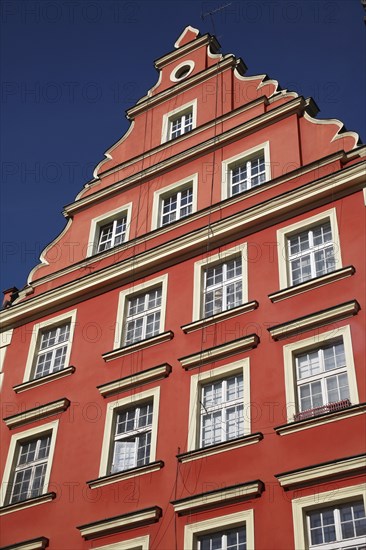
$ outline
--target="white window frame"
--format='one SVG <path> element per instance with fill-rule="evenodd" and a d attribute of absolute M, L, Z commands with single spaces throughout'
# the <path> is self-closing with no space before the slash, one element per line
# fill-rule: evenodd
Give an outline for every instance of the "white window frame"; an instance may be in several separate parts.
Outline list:
<path fill-rule="evenodd" d="M 130 231 L 132 211 L 132 201 L 122 206 L 96 217 L 91 220 L 86 256 L 89 257 L 98 253 L 97 251 L 99 243 L 100 233 L 102 227 L 111 223 L 125 216 L 126 218 L 126 229 L 124 243 L 128 241 L 130 236 Z M 107 252 L 113 250 L 114 247 L 112 247 L 102 252 Z"/>
<path fill-rule="evenodd" d="M 151 431 L 150 458 L 148 464 L 155 461 L 156 457 L 156 451 L 158 426 L 160 391 L 160 387 L 155 388 L 142 392 L 108 403 L 107 407 L 104 433 L 102 446 L 101 459 L 99 473 L 99 477 L 111 475 L 108 468 L 110 461 L 110 457 L 113 450 L 114 436 L 113 429 L 115 416 L 121 409 L 139 405 L 139 403 L 145 402 L 150 399 L 153 399 L 153 415 Z"/>
<path fill-rule="evenodd" d="M 118 349 L 124 345 L 123 342 L 126 325 L 127 311 L 128 303 L 129 299 L 142 293 L 147 292 L 160 285 L 162 289 L 160 312 L 160 325 L 159 334 L 163 333 L 165 329 L 165 320 L 167 296 L 168 274 L 167 274 L 145 282 L 120 292 L 119 296 L 114 341 L 114 349 Z"/>
<path fill-rule="evenodd" d="M 191 379 L 190 390 L 189 418 L 188 429 L 188 451 L 192 451 L 200 448 L 201 408 L 200 402 L 202 386 L 208 383 L 230 377 L 235 374 L 242 374 L 243 378 L 243 404 L 244 426 L 244 436 L 250 434 L 251 430 L 250 405 L 250 366 L 249 357 L 199 374 L 192 375 Z M 206 447 L 202 447 L 204 450 Z"/>
<path fill-rule="evenodd" d="M 76 315 L 77 311 L 76 309 L 63 314 L 35 324 L 32 330 L 32 335 L 27 359 L 23 382 L 31 380 L 31 376 L 33 375 L 36 362 L 38 355 L 38 349 L 42 333 L 53 328 L 56 328 L 67 323 L 70 323 L 70 328 L 67 351 L 66 354 L 63 369 L 56 372 L 60 372 L 69 366 L 70 357 L 73 340 L 75 326 L 76 324 Z M 42 380 L 43 376 L 36 379 L 38 380 Z"/>
<path fill-rule="evenodd" d="M 197 550 L 197 538 L 200 536 L 246 525 L 246 532 L 247 550 L 254 550 L 254 512 L 253 508 L 248 510 L 242 511 L 202 521 L 189 524 L 185 526 L 184 533 L 184 550 Z"/>
<path fill-rule="evenodd" d="M 288 251 L 288 238 L 296 234 L 310 229 L 323 224 L 329 222 L 331 227 L 333 248 L 334 248 L 335 270 L 342 268 L 342 263 L 336 209 L 332 208 L 311 217 L 282 228 L 277 230 L 277 242 L 279 246 L 278 253 L 279 277 L 280 289 L 284 289 L 292 286 L 289 266 Z M 313 280 L 309 279 L 303 283 Z"/>
<path fill-rule="evenodd" d="M 247 253 L 247 243 L 243 243 L 243 244 L 208 257 L 202 260 L 195 262 L 194 267 L 194 280 L 193 303 L 193 321 L 197 321 L 201 319 L 205 319 L 203 315 L 204 289 L 204 276 L 205 270 L 217 264 L 218 265 L 240 256 L 242 261 L 242 303 L 245 304 L 248 300 L 248 276 Z M 229 309 L 222 311 L 230 311 Z"/>
<path fill-rule="evenodd" d="M 181 135 L 189 134 L 192 130 L 196 128 L 197 118 L 197 99 L 196 99 L 179 107 L 163 115 L 162 128 L 161 143 L 165 143 L 171 140 L 170 134 L 171 122 L 180 116 L 190 112 L 192 113 L 192 129 L 189 131 L 182 134 Z M 177 140 L 178 138 L 172 138 Z"/>
<path fill-rule="evenodd" d="M 313 511 L 353 501 L 359 499 L 363 499 L 365 508 L 366 508 L 366 484 L 360 484 L 354 486 L 341 488 L 337 485 L 334 490 L 323 492 L 317 492 L 307 496 L 294 499 L 292 502 L 292 507 L 294 531 L 295 547 L 297 549 L 309 550 L 309 543 L 308 539 L 306 515 L 308 511 Z M 332 543 L 332 545 L 337 545 L 337 543 Z"/>
<path fill-rule="evenodd" d="M 221 191 L 222 201 L 230 197 L 238 197 L 242 194 L 240 193 L 232 195 L 231 188 L 231 172 L 234 167 L 245 162 L 249 162 L 253 159 L 257 158 L 260 153 L 263 153 L 265 166 L 265 182 L 256 186 L 254 186 L 248 189 L 259 189 L 264 183 L 268 182 L 271 178 L 270 153 L 269 141 L 265 142 L 227 159 L 222 162 L 222 178 Z"/>
<path fill-rule="evenodd" d="M 171 224 L 166 224 L 163 226 L 161 222 L 162 206 L 163 200 L 172 196 L 190 187 L 192 188 L 192 213 L 197 211 L 197 198 L 198 178 L 198 174 L 197 173 L 165 187 L 154 192 L 151 225 L 151 230 L 153 230 L 162 227 L 167 228 Z M 183 218 L 176 218 L 179 219 L 185 219 Z"/>
<path fill-rule="evenodd" d="M 149 535 L 147 535 L 128 540 L 97 547 L 94 548 L 94 550 L 149 550 Z"/>
<path fill-rule="evenodd" d="M 287 422 L 294 422 L 294 414 L 298 412 L 297 407 L 297 382 L 295 372 L 295 356 L 308 350 L 314 349 L 338 339 L 342 338 L 343 342 L 346 361 L 350 398 L 351 405 L 359 404 L 356 374 L 353 356 L 351 333 L 350 325 L 346 325 L 335 329 L 289 344 L 285 345 L 283 349 L 284 361 L 284 370 L 286 398 Z M 326 415 L 318 419 L 326 422 Z"/>
<path fill-rule="evenodd" d="M 48 488 L 54 453 L 59 420 L 56 420 L 19 433 L 12 436 L 10 443 L 3 476 L 0 495 L 0 506 L 4 506 L 6 503 L 6 499 L 10 482 L 15 468 L 15 460 L 18 448 L 23 443 L 41 437 L 46 433 L 50 433 L 51 437 L 50 449 L 47 461 L 47 466 L 44 479 L 42 491 L 40 492 L 40 496 L 48 492 Z M 28 500 L 19 501 L 19 504 Z"/>

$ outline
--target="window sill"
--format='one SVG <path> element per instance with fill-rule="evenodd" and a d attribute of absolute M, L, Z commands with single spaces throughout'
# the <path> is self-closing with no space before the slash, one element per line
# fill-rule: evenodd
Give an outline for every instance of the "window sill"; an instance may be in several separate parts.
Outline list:
<path fill-rule="evenodd" d="M 107 397 L 148 383 L 154 381 L 168 377 L 172 370 L 172 366 L 166 363 L 156 367 L 138 372 L 137 372 L 132 375 L 101 385 L 97 386 L 97 388 L 103 397 Z"/>
<path fill-rule="evenodd" d="M 183 357 L 178 359 L 184 369 L 187 370 L 201 366 L 205 364 L 229 357 L 238 353 L 250 350 L 257 347 L 260 340 L 258 334 L 252 334 L 245 337 L 234 340 L 202 351 L 188 356 Z"/>
<path fill-rule="evenodd" d="M 61 399 L 51 403 L 47 403 L 38 407 L 26 410 L 18 414 L 7 417 L 3 419 L 6 425 L 9 429 L 13 429 L 22 426 L 31 422 L 42 420 L 50 416 L 64 412 L 70 405 L 70 401 L 66 398 Z"/>
<path fill-rule="evenodd" d="M 351 276 L 356 272 L 354 266 L 347 266 L 347 267 L 340 269 L 324 275 L 284 289 L 278 291 L 270 294 L 268 296 L 272 303 L 275 303 L 282 300 L 299 294 L 338 280 Z"/>
<path fill-rule="evenodd" d="M 274 428 L 275 432 L 279 435 L 285 435 L 332 422 L 362 414 L 366 412 L 366 403 L 363 403 L 354 405 L 346 409 L 320 415 L 319 416 L 288 423 Z"/>
<path fill-rule="evenodd" d="M 49 539 L 45 537 L 41 537 L 39 538 L 15 543 L 5 547 L 2 547 L 1 550 L 43 550 L 49 546 Z"/>
<path fill-rule="evenodd" d="M 46 493 L 37 497 L 30 498 L 16 503 L 7 505 L 0 508 L 0 516 L 8 514 L 17 511 L 44 503 L 49 502 L 56 498 L 56 493 L 50 492 L 51 493 Z"/>
<path fill-rule="evenodd" d="M 206 447 L 198 449 L 177 455 L 178 462 L 184 463 L 189 462 L 210 456 L 216 454 L 235 449 L 245 446 L 260 442 L 263 438 L 263 434 L 259 432 L 258 433 L 250 434 L 246 436 Z"/>
<path fill-rule="evenodd" d="M 248 312 L 255 310 L 259 305 L 257 301 L 251 301 L 235 308 L 230 309 L 215 315 L 202 319 L 200 319 L 191 323 L 181 326 L 182 331 L 186 334 L 213 324 L 242 314 Z"/>
<path fill-rule="evenodd" d="M 133 468 L 95 479 L 87 482 L 88 486 L 92 489 L 98 488 L 107 485 L 128 479 L 132 477 L 136 477 L 141 475 L 148 474 L 159 470 L 164 467 L 164 461 L 156 461 L 140 467 Z"/>
<path fill-rule="evenodd" d="M 174 332 L 170 331 L 165 332 L 144 340 L 105 353 L 101 355 L 106 363 L 117 358 L 119 358 L 129 354 L 170 340 L 174 337 Z"/>
<path fill-rule="evenodd" d="M 267 329 L 274 341 L 286 338 L 305 331 L 318 327 L 352 316 L 357 315 L 360 309 L 360 306 L 356 299 L 348 302 L 305 316 L 292 320 L 282 324 L 270 327 Z"/>
<path fill-rule="evenodd" d="M 19 384 L 13 387 L 14 393 L 20 393 L 27 390 L 59 379 L 73 374 L 76 370 L 74 366 L 69 366 L 69 367 L 48 375 Z"/>

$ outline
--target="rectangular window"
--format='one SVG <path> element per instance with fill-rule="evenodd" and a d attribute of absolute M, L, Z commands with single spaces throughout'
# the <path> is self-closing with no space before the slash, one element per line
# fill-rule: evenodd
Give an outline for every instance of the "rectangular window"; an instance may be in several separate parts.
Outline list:
<path fill-rule="evenodd" d="M 17 456 L 14 468 L 14 474 L 11 483 L 11 490 L 8 504 L 16 503 L 42 494 L 50 449 L 51 435 L 46 435 L 19 445 Z"/>
<path fill-rule="evenodd" d="M 246 542 L 246 531 L 245 527 L 241 527 L 218 532 L 206 535 L 199 536 L 197 539 L 197 550 L 246 550 L 247 547 Z"/>
<path fill-rule="evenodd" d="M 264 152 L 261 152 L 260 154 L 252 158 L 246 160 L 244 159 L 237 164 L 233 165 L 230 170 L 230 195 L 233 196 L 264 183 L 266 180 L 266 172 Z"/>
<path fill-rule="evenodd" d="M 269 146 L 269 142 L 266 142 L 223 161 L 222 166 L 222 200 L 232 197 L 259 186 L 270 180 L 271 176 L 270 169 Z"/>
<path fill-rule="evenodd" d="M 160 286 L 143 293 L 139 294 L 128 299 L 127 304 L 126 325 L 125 332 L 124 345 L 129 345 L 153 336 L 160 333 L 161 308 L 162 304 L 162 287 Z"/>
<path fill-rule="evenodd" d="M 150 464 L 156 460 L 156 451 L 159 407 L 160 391 L 159 386 L 145 391 L 121 398 L 113 402 L 108 403 L 107 407 L 99 477 L 103 477 Z"/>
<path fill-rule="evenodd" d="M 114 247 L 122 243 L 126 240 L 127 220 L 127 214 L 114 220 L 107 224 L 100 227 L 100 232 L 98 241 L 97 252 L 100 252 Z"/>
<path fill-rule="evenodd" d="M 281 229 L 277 230 L 277 241 L 279 245 L 278 257 L 279 269 L 280 289 L 286 289 L 332 272 L 342 267 L 339 237 L 337 224 L 336 209 L 331 209 Z"/>
<path fill-rule="evenodd" d="M 153 400 L 118 411 L 116 415 L 116 421 L 112 462 L 110 470 L 111 474 L 147 464 L 150 460 L 151 437 L 153 413 Z"/>
<path fill-rule="evenodd" d="M 12 436 L 6 461 L 2 483 L 1 499 L 0 506 L 10 505 L 22 502 L 32 498 L 39 497 L 47 492 L 49 482 L 58 426 L 58 419 L 43 425 L 20 432 Z"/>
<path fill-rule="evenodd" d="M 334 342 L 306 352 L 295 355 L 298 394 L 299 413 L 297 419 L 310 417 L 327 412 L 344 408 L 350 405 L 350 396 L 347 369 L 343 339 Z"/>
<path fill-rule="evenodd" d="M 342 549 L 353 550 L 365 550 L 366 546 L 366 523 L 365 508 L 362 500 L 353 502 L 341 503 L 336 506 L 309 511 L 307 514 L 307 528 L 309 544 L 309 549 L 330 550 L 334 549 L 338 550 Z"/>
<path fill-rule="evenodd" d="M 169 121 L 169 135 L 168 139 L 173 139 L 178 137 L 192 130 L 193 128 L 193 114 L 192 110 L 185 113 L 172 118 Z"/>
<path fill-rule="evenodd" d="M 201 389 L 201 396 L 200 403 L 201 407 L 200 418 L 200 447 L 204 447 L 239 437 L 244 435 L 243 394 L 243 374 L 238 374 L 228 378 L 214 381 L 203 385 Z"/>
<path fill-rule="evenodd" d="M 306 550 L 365 550 L 366 544 L 365 490 L 365 484 L 354 485 L 349 487 L 342 487 L 337 483 L 334 488 L 326 492 L 317 492 L 304 497 L 295 498 L 292 503 L 295 543 L 293 547 Z"/>
<path fill-rule="evenodd" d="M 191 214 L 193 205 L 193 191 L 192 187 L 188 187 L 177 192 L 173 194 L 162 198 L 161 207 L 161 216 L 160 225 L 163 226 L 173 222 L 190 214 Z"/>
<path fill-rule="evenodd" d="M 341 410 L 358 403 L 358 395 L 352 347 L 350 326 L 344 326 L 284 346 L 283 350 L 284 356 L 285 380 L 288 422 L 297 421 L 322 415 L 326 422 L 325 414 Z"/>
<path fill-rule="evenodd" d="M 66 323 L 66 324 L 46 330 L 42 331 L 40 335 L 39 349 L 38 350 L 33 378 L 39 378 L 60 370 L 64 368 L 69 344 L 70 330 L 70 323 Z"/>
<path fill-rule="evenodd" d="M 196 127 L 197 109 L 197 98 L 192 101 L 180 106 L 173 110 L 163 115 L 162 124 L 162 135 L 161 142 L 163 143 L 177 138 L 192 131 Z"/>
<path fill-rule="evenodd" d="M 305 281 L 325 274 L 334 271 L 336 267 L 335 255 L 330 222 L 329 221 L 316 226 L 293 235 L 288 238 L 288 256 L 291 286 Z"/>
<path fill-rule="evenodd" d="M 209 519 L 194 523 L 187 523 L 184 530 L 184 549 L 197 550 L 254 550 L 255 546 L 254 537 L 254 511 L 252 509 L 219 516 Z"/>
<path fill-rule="evenodd" d="M 203 316 L 208 317 L 222 312 L 240 305 L 243 303 L 242 294 L 242 261 L 241 257 L 237 257 L 222 263 L 209 267 L 204 271 L 203 308 Z"/>

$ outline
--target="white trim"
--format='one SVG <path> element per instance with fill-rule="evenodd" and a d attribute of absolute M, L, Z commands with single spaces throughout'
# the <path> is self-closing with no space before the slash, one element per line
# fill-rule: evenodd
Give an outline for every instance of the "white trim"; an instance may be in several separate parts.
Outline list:
<path fill-rule="evenodd" d="M 292 504 L 295 550 L 308 550 L 309 547 L 307 539 L 306 524 L 306 512 L 312 509 L 318 509 L 327 506 L 335 505 L 342 502 L 343 500 L 348 501 L 355 498 L 362 497 L 366 508 L 366 484 L 361 484 L 349 487 L 340 488 L 337 484 L 333 490 L 324 492 L 317 491 L 310 495 L 303 497 L 293 499 Z"/>
<path fill-rule="evenodd" d="M 145 535 L 140 537 L 110 544 L 103 546 L 99 546 L 94 548 L 94 550 L 149 550 L 149 535 Z"/>
<path fill-rule="evenodd" d="M 327 125 L 333 125 L 338 128 L 334 135 L 330 141 L 330 144 L 338 139 L 342 139 L 350 137 L 354 139 L 354 144 L 351 149 L 356 148 L 359 140 L 359 136 L 356 132 L 352 131 L 340 132 L 344 127 L 344 123 L 337 119 L 315 119 L 305 111 L 303 117 L 309 122 L 314 124 Z"/>
<path fill-rule="evenodd" d="M 34 365 L 36 357 L 36 349 L 41 333 L 44 329 L 53 327 L 54 326 L 58 326 L 65 321 L 70 321 L 70 328 L 67 351 L 64 364 L 66 369 L 69 365 L 70 356 L 73 340 L 73 336 L 76 323 L 76 316 L 77 310 L 75 309 L 60 315 L 38 323 L 33 326 L 32 334 L 23 380 L 25 382 L 31 380 L 32 369 Z"/>
<path fill-rule="evenodd" d="M 166 227 L 160 224 L 161 203 L 162 199 L 166 196 L 170 196 L 181 190 L 185 189 L 190 187 L 190 182 L 192 185 L 192 213 L 197 212 L 197 200 L 198 178 L 198 173 L 196 173 L 183 179 L 155 191 L 153 198 L 152 216 L 151 223 L 151 231 L 161 227 Z"/>
<path fill-rule="evenodd" d="M 123 136 L 111 147 L 104 153 L 105 158 L 100 161 L 95 168 L 93 172 L 93 177 L 97 179 L 99 183 L 99 178 L 98 174 L 103 164 L 113 159 L 111 152 L 116 148 L 129 136 L 132 131 L 134 127 L 135 122 L 136 121 L 132 120 L 131 124 Z M 79 200 L 84 193 L 90 188 L 85 186 L 77 195 L 75 200 Z"/>
<path fill-rule="evenodd" d="M 242 261 L 242 303 L 244 304 L 248 302 L 248 275 L 247 252 L 247 244 L 246 242 L 231 248 L 207 257 L 194 263 L 194 282 L 192 316 L 192 322 L 202 319 L 203 285 L 203 275 L 205 270 L 215 264 L 223 263 L 236 257 L 240 256 Z"/>
<path fill-rule="evenodd" d="M 52 465 L 54 451 L 55 449 L 56 437 L 58 428 L 59 420 L 56 420 L 49 423 L 17 433 L 11 437 L 8 453 L 6 461 L 0 493 L 0 506 L 3 506 L 5 501 L 12 473 L 16 450 L 18 444 L 27 439 L 38 437 L 47 432 L 51 432 L 51 440 L 49 454 L 47 460 L 47 466 L 43 485 L 42 494 L 47 493 Z"/>
<path fill-rule="evenodd" d="M 149 462 L 154 462 L 156 457 L 156 450 L 159 412 L 160 387 L 156 387 L 139 393 L 134 394 L 124 398 L 108 403 L 107 407 L 104 433 L 102 445 L 101 459 L 99 473 L 99 477 L 109 475 L 108 466 L 111 450 L 112 430 L 114 415 L 118 409 L 132 405 L 136 405 L 143 400 L 153 398 L 153 416 L 151 432 L 151 439 L 150 458 Z"/>
<path fill-rule="evenodd" d="M 208 382 L 225 378 L 237 373 L 242 373 L 243 377 L 243 403 L 244 425 L 244 436 L 250 434 L 251 429 L 250 408 L 250 366 L 249 357 L 199 374 L 192 375 L 190 386 L 190 397 L 188 423 L 188 439 L 187 448 L 188 452 L 199 448 L 198 442 L 200 426 L 200 409 L 199 405 L 200 393 L 200 389 L 202 385 Z"/>
<path fill-rule="evenodd" d="M 1 390 L 4 377 L 4 373 L 3 371 L 5 359 L 7 348 L 10 344 L 12 339 L 13 329 L 8 330 L 0 333 L 0 392 Z"/>
<path fill-rule="evenodd" d="M 179 36 L 174 44 L 174 47 L 177 49 L 181 47 L 180 43 L 183 39 L 187 32 L 189 31 L 196 35 L 195 36 L 196 39 L 199 34 L 199 30 L 189 25 L 185 27 L 185 28 Z"/>
<path fill-rule="evenodd" d="M 99 231 L 102 226 L 107 224 L 125 215 L 126 215 L 126 229 L 125 238 L 124 242 L 128 242 L 129 238 L 132 210 L 132 201 L 122 206 L 91 219 L 90 229 L 89 234 L 87 246 L 86 257 L 92 256 L 97 253 L 97 249 L 99 236 Z"/>
<path fill-rule="evenodd" d="M 165 329 L 165 319 L 167 296 L 168 274 L 158 277 L 147 281 L 127 289 L 120 292 L 119 296 L 116 322 L 113 349 L 115 350 L 121 348 L 126 315 L 127 302 L 129 298 L 142 292 L 147 291 L 153 287 L 161 285 L 162 289 L 160 316 L 160 327 L 159 334 L 163 333 Z"/>
<path fill-rule="evenodd" d="M 278 256 L 279 277 L 280 289 L 291 287 L 288 262 L 288 253 L 287 238 L 299 232 L 304 231 L 312 227 L 328 221 L 330 222 L 332 234 L 332 241 L 334 250 L 335 268 L 337 270 L 341 268 L 342 264 L 339 234 L 338 229 L 336 208 L 332 208 L 311 217 L 284 227 L 277 230 Z"/>
<path fill-rule="evenodd" d="M 163 115 L 161 139 L 161 143 L 165 143 L 170 141 L 169 134 L 169 126 L 171 119 L 175 117 L 180 114 L 184 114 L 187 112 L 192 111 L 192 129 L 196 129 L 197 119 L 197 99 L 195 99 L 190 102 L 180 106 L 169 112 Z"/>
<path fill-rule="evenodd" d="M 189 524 L 185 526 L 184 533 L 184 550 L 197 550 L 196 538 L 200 535 L 227 529 L 232 527 L 234 528 L 244 524 L 246 528 L 247 550 L 254 550 L 254 513 L 253 508 L 249 510 L 243 511 L 227 515 L 215 517 L 211 519 Z"/>
<path fill-rule="evenodd" d="M 173 82 L 179 82 L 183 80 L 189 76 L 192 72 L 194 69 L 195 65 L 194 61 L 190 60 L 186 60 L 177 65 L 171 72 L 170 76 L 170 80 Z M 184 66 L 189 66 L 189 71 L 182 77 L 178 78 L 175 76 L 178 71 L 183 67 L 186 67 Z"/>
<path fill-rule="evenodd" d="M 222 162 L 221 196 L 222 201 L 232 196 L 230 188 L 230 178 L 231 166 L 241 161 L 246 161 L 257 156 L 262 150 L 264 154 L 265 170 L 265 182 L 268 182 L 271 178 L 270 151 L 269 141 L 260 144 L 234 156 L 227 159 Z"/>
<path fill-rule="evenodd" d="M 293 416 L 297 412 L 296 401 L 296 380 L 294 368 L 294 356 L 299 352 L 318 347 L 327 342 L 342 337 L 344 346 L 351 404 L 354 405 L 359 403 L 356 375 L 353 354 L 351 334 L 351 330 L 349 324 L 320 334 L 316 333 L 312 337 L 297 341 L 294 343 L 288 344 L 283 347 L 285 388 L 286 398 L 287 422 L 293 422 Z M 327 422 L 326 414 L 320 421 Z"/>

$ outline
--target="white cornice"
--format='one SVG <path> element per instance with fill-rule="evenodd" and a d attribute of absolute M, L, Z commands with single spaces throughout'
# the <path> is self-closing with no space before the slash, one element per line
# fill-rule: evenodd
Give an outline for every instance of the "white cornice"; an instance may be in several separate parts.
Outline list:
<path fill-rule="evenodd" d="M 217 149 L 223 147 L 226 143 L 240 138 L 247 133 L 251 132 L 272 123 L 276 120 L 297 112 L 302 112 L 307 106 L 307 102 L 301 96 L 277 107 L 242 124 L 213 137 L 179 153 L 151 166 L 109 186 L 64 207 L 64 215 L 72 215 L 78 210 L 118 192 L 122 189 L 137 182 L 142 183 L 145 178 L 156 177 L 160 172 L 173 167 L 179 162 L 187 161 L 212 149 Z M 119 165 L 103 173 L 104 176 L 111 174 L 122 169 L 125 165 Z M 192 136 L 194 131 L 183 135 L 184 139 L 188 139 Z M 166 142 L 166 149 L 171 149 L 171 142 Z M 197 128 L 198 135 L 203 128 Z M 217 122 L 221 122 L 219 118 Z"/>
<path fill-rule="evenodd" d="M 45 537 L 41 537 L 39 538 L 30 540 L 13 544 L 10 545 L 2 548 L 1 550 L 43 550 L 47 547 L 49 543 L 49 539 Z"/>
<path fill-rule="evenodd" d="M 356 315 L 360 309 L 360 306 L 356 300 L 354 300 L 343 304 L 299 318 L 287 322 L 277 326 L 269 327 L 268 330 L 271 336 L 275 340 L 280 340 L 311 329 L 339 320 Z"/>
<path fill-rule="evenodd" d="M 23 324 L 30 318 L 39 317 L 51 309 L 63 308 L 66 301 L 75 303 L 90 293 L 100 294 L 112 285 L 121 285 L 132 273 L 137 280 L 148 271 L 161 270 L 161 265 L 168 260 L 180 261 L 184 254 L 194 255 L 202 252 L 202 246 L 207 244 L 207 227 L 203 227 L 191 233 L 165 243 L 155 249 L 151 249 L 125 261 L 117 262 L 108 267 L 16 304 L 0 313 L 0 319 L 4 330 L 18 324 Z M 364 181 L 365 162 L 361 162 L 329 176 L 273 198 L 211 224 L 210 229 L 210 244 L 212 248 L 224 239 L 234 238 L 238 233 L 242 236 L 248 234 L 264 224 L 272 225 L 285 215 L 293 215 L 294 211 L 305 211 L 324 200 L 333 200 L 337 197 L 362 188 Z"/>
<path fill-rule="evenodd" d="M 77 527 L 80 531 L 81 536 L 86 540 L 89 540 L 95 538 L 122 531 L 122 530 L 134 528 L 158 521 L 162 513 L 162 509 L 156 506 L 151 508 L 142 510 L 119 516 L 105 519 L 100 521 L 84 525 Z"/>
<path fill-rule="evenodd" d="M 141 350 L 170 340 L 174 337 L 174 333 L 171 331 L 167 331 L 157 335 L 127 346 L 122 347 L 102 354 L 103 359 L 107 362 Z"/>
<path fill-rule="evenodd" d="M 229 440 L 225 442 L 198 449 L 181 454 L 177 456 L 180 463 L 185 463 L 204 458 L 217 454 L 250 445 L 260 442 L 263 438 L 263 434 L 258 432 L 259 433 L 250 434 L 233 440 Z"/>
<path fill-rule="evenodd" d="M 353 472 L 366 468 L 366 454 L 360 456 L 350 457 L 317 465 L 275 475 L 281 486 L 285 488 L 314 481 L 321 480 L 340 474 Z"/>
<path fill-rule="evenodd" d="M 181 326 L 182 331 L 186 334 L 206 327 L 216 323 L 242 314 L 248 312 L 255 310 L 258 306 L 258 302 L 254 300 L 255 301 L 248 302 L 240 306 L 224 311 L 220 313 L 207 318 L 201 319 L 185 325 Z"/>
<path fill-rule="evenodd" d="M 155 461 L 155 462 L 147 464 L 141 467 L 134 468 L 114 474 L 106 476 L 93 480 L 87 482 L 88 486 L 92 489 L 101 487 L 118 482 L 126 480 L 131 478 L 135 478 L 142 475 L 149 474 L 159 470 L 164 466 L 164 462 L 160 461 Z"/>
<path fill-rule="evenodd" d="M 4 506 L 0 508 L 0 516 L 6 515 L 17 511 L 35 506 L 49 502 L 56 498 L 56 493 L 50 492 L 39 496 L 21 501 L 16 503 Z"/>
<path fill-rule="evenodd" d="M 138 372 L 126 377 L 101 385 L 97 386 L 97 388 L 103 397 L 108 397 L 111 395 L 148 383 L 159 379 L 168 377 L 171 372 L 172 368 L 169 364 L 164 364 L 156 367 Z"/>
<path fill-rule="evenodd" d="M 36 407 L 32 409 L 26 410 L 18 414 L 7 417 L 3 419 L 5 423 L 10 430 L 28 423 L 36 421 L 41 420 L 48 417 L 65 411 L 69 407 L 70 403 L 69 399 L 64 398 L 59 400 Z"/>
<path fill-rule="evenodd" d="M 263 483 L 259 480 L 254 481 L 221 489 L 204 493 L 172 502 L 174 509 L 174 511 L 180 515 L 191 513 L 191 511 L 203 510 L 219 506 L 223 506 L 231 502 L 236 502 L 245 500 L 249 498 L 255 498 L 259 496 L 263 490 Z"/>
<path fill-rule="evenodd" d="M 188 370 L 206 364 L 206 363 L 216 361 L 233 355 L 242 352 L 255 348 L 259 342 L 259 337 L 255 334 L 251 334 L 251 335 L 208 349 L 203 350 L 197 353 L 184 357 L 178 359 L 184 369 Z"/>

